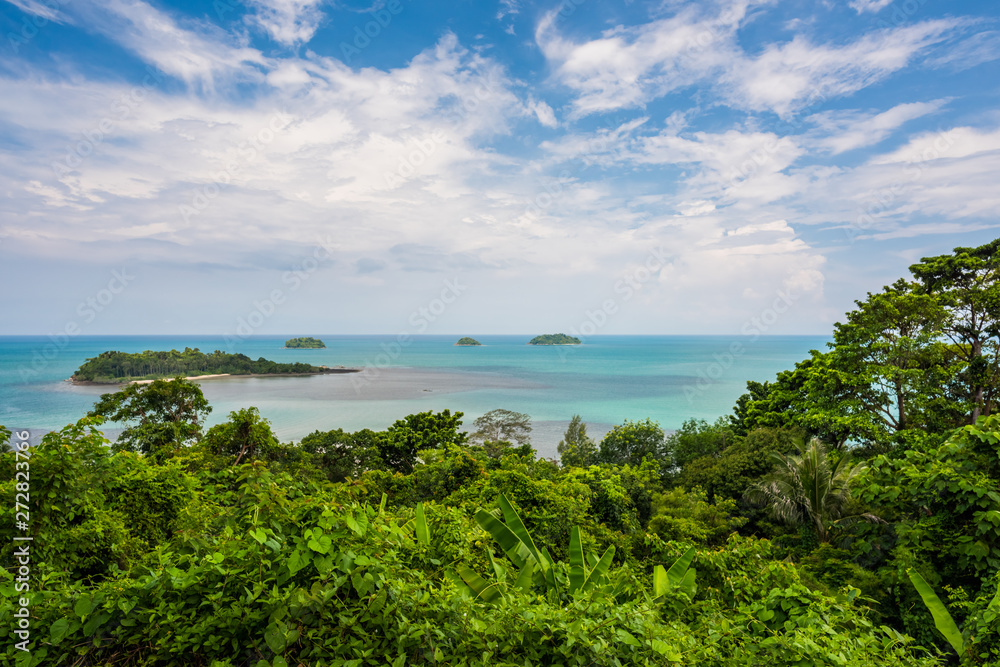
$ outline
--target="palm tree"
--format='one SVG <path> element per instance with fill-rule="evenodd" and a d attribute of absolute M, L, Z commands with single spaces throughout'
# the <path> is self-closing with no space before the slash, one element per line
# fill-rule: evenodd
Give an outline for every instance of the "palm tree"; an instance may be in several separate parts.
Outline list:
<path fill-rule="evenodd" d="M 813 438 L 794 456 L 773 452 L 771 456 L 776 466 L 775 470 L 748 489 L 745 495 L 749 501 L 767 505 L 775 518 L 793 525 L 812 524 L 821 543 L 829 542 L 828 526 L 834 523 L 845 523 L 861 520 L 877 522 L 882 520 L 870 514 L 843 516 L 851 500 L 850 485 L 867 467 L 866 462 L 851 466 L 847 455 L 840 457 L 836 464 L 831 465 L 826 446 L 818 438 Z"/>

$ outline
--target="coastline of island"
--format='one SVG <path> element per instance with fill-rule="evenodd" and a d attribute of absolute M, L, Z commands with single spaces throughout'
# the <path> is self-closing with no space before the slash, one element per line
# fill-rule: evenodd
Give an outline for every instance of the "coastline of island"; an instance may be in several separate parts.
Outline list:
<path fill-rule="evenodd" d="M 527 344 L 533 346 L 548 346 L 571 345 L 581 345 L 582 341 L 578 338 L 561 333 L 555 334 L 546 334 L 537 336 L 532 339 Z"/>
<path fill-rule="evenodd" d="M 348 369 L 342 366 L 336 367 L 320 366 L 303 363 L 278 363 L 262 357 L 254 360 L 244 354 L 231 354 L 217 350 L 210 354 L 202 353 L 199 349 L 187 348 L 182 352 L 176 350 L 166 351 L 147 350 L 140 353 L 128 353 L 116 351 L 108 351 L 85 361 L 69 379 L 76 384 L 93 384 L 122 385 L 137 382 L 182 377 L 190 380 L 231 377 L 295 376 L 359 372 L 361 369 Z"/>
<path fill-rule="evenodd" d="M 309 337 L 301 337 L 297 338 L 293 338 L 286 341 L 283 349 L 327 349 L 325 343 L 320 339 Z"/>
<path fill-rule="evenodd" d="M 268 373 L 247 373 L 243 374 L 223 373 L 188 376 L 180 378 L 189 381 L 247 378 L 280 377 L 307 377 L 321 375 L 358 373 L 363 371 L 359 368 L 321 366 L 322 371 L 308 372 Z M 63 380 L 77 386 L 122 386 L 130 384 L 149 384 L 159 379 L 168 380 L 175 379 L 177 376 L 164 376 L 159 378 L 137 379 L 125 379 L 121 381 L 102 381 L 82 380 L 71 377 Z"/>

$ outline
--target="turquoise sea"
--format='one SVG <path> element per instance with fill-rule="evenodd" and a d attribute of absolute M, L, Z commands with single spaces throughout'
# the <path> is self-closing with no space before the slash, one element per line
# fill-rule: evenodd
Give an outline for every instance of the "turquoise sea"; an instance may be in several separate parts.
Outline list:
<path fill-rule="evenodd" d="M 204 379 L 200 384 L 213 409 L 208 424 L 223 422 L 230 411 L 256 405 L 282 440 L 296 440 L 314 430 L 384 428 L 409 413 L 447 409 L 463 412 L 466 426 L 488 410 L 500 407 L 530 414 L 535 427 L 532 442 L 541 455 L 551 457 L 570 417 L 580 413 L 594 437 L 627 419 L 653 418 L 666 429 L 678 428 L 688 417 L 710 420 L 729 413 L 748 380 L 766 381 L 808 356 L 810 349 L 824 349 L 825 336 L 591 336 L 580 346 L 539 347 L 526 345 L 531 336 L 475 336 L 483 347 L 455 347 L 458 336 L 417 336 L 400 341 L 394 336 L 339 336 L 316 334 L 293 334 L 320 336 L 328 346 L 322 350 L 285 350 L 282 343 L 291 336 L 257 336 L 232 344 L 220 337 L 172 336 L 0 337 L 0 423 L 10 428 L 53 430 L 81 418 L 101 395 L 114 387 L 75 386 L 65 380 L 87 359 L 107 350 L 131 352 L 192 347 L 206 351 L 221 350 L 281 361 L 301 361 L 318 365 L 367 368 L 366 373 L 305 377 Z"/>

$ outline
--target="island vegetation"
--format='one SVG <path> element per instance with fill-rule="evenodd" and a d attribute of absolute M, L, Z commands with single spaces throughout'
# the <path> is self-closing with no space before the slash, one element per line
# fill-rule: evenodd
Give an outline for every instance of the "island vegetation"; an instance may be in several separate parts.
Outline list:
<path fill-rule="evenodd" d="M 185 351 L 146 351 L 139 353 L 108 351 L 87 360 L 72 376 L 72 381 L 115 384 L 138 380 L 149 380 L 173 377 L 195 377 L 203 375 L 223 375 L 318 374 L 334 370 L 303 363 L 280 363 L 261 358 L 254 360 L 245 355 L 226 353 L 218 350 L 209 354 L 203 353 L 197 348 L 185 348 Z"/>
<path fill-rule="evenodd" d="M 556 334 L 550 334 L 540 335 L 535 337 L 529 341 L 528 345 L 577 345 L 581 344 L 581 339 L 561 333 Z"/>
<path fill-rule="evenodd" d="M 454 344 L 457 346 L 478 346 L 482 345 L 479 341 L 473 338 L 469 337 L 462 337 Z"/>
<path fill-rule="evenodd" d="M 325 343 L 319 339 L 311 337 L 300 337 L 290 339 L 285 342 L 285 349 L 322 349 L 326 348 Z"/>
<path fill-rule="evenodd" d="M 0 633 L 3 664 L 22 665 L 467 665 L 614 665 L 914 667 L 1000 665 L 1000 309 L 1000 260 L 996 243 L 920 260 L 910 278 L 867 296 L 835 328 L 833 343 L 770 382 L 750 382 L 731 413 L 711 423 L 691 419 L 670 435 L 650 419 L 624 421 L 596 442 L 576 415 L 559 445 L 560 462 L 536 457 L 528 415 L 498 408 L 476 419 L 472 435 L 462 430 L 462 413 L 428 411 L 403 417 L 382 431 L 317 430 L 296 443 L 281 442 L 255 407 L 233 411 L 225 422 L 205 429 L 210 407 L 196 384 L 180 379 L 130 386 L 102 397 L 88 416 L 45 438 L 30 454 L 30 480 L 14 475 L 29 463 L 25 452 L 0 453 Z M 18 579 L 15 536 L 30 537 L 30 574 Z M 126 428 L 113 445 L 97 430 L 106 419 Z M 18 529 L 15 514 L 31 494 L 30 524 Z M 31 641 L 18 634 L 17 618 L 27 618 Z"/>

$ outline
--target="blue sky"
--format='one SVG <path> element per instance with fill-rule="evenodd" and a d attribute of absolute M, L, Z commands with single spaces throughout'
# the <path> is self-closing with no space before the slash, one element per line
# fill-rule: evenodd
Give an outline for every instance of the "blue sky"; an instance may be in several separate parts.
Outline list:
<path fill-rule="evenodd" d="M 6 0 L 0 3 L 0 305 L 5 313 L 0 334 L 146 334 L 467 333 L 739 334 L 766 321 L 766 334 L 827 333 L 854 301 L 901 276 L 920 257 L 993 240 L 1000 224 L 1000 7 L 995 2 L 914 0 L 785 0 L 485 2 L 278 0 L 154 2 L 139 0 Z"/>

